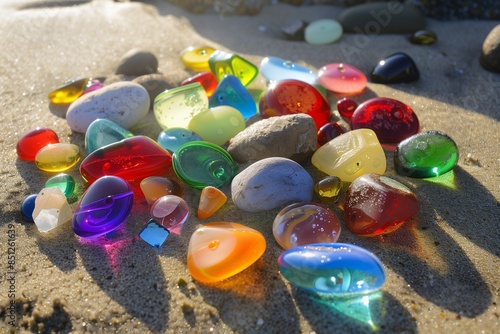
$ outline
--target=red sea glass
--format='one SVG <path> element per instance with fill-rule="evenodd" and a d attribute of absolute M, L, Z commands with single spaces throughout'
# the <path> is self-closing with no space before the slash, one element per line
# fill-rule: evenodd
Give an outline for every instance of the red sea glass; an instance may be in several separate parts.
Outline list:
<path fill-rule="evenodd" d="M 417 197 L 409 188 L 397 181 L 388 177 L 375 174 L 365 174 L 358 178 L 349 186 L 344 205 L 344 209 L 345 223 L 348 230 L 355 234 L 362 236 L 375 236 L 390 233 L 400 228 L 405 221 L 417 213 L 419 208 L 419 203 Z"/>
<path fill-rule="evenodd" d="M 16 147 L 16 151 L 19 158 L 23 160 L 30 161 L 34 161 L 37 154 L 39 150 L 50 144 L 60 143 L 57 134 L 52 130 L 48 128 L 36 128 L 24 134 L 19 140 Z"/>
<path fill-rule="evenodd" d="M 336 122 L 331 122 L 324 125 L 318 130 L 317 134 L 318 140 L 317 138 L 318 143 L 320 146 L 325 144 L 329 141 L 339 136 L 344 133 L 344 131 L 340 125 Z"/>
<path fill-rule="evenodd" d="M 293 79 L 287 79 L 270 84 L 266 92 L 262 97 L 259 104 L 260 115 L 265 118 L 285 115 L 302 113 L 310 115 L 314 120 L 318 130 L 324 125 L 329 122 L 332 115 L 329 102 L 315 87 L 305 82 Z"/>
<path fill-rule="evenodd" d="M 197 74 L 182 81 L 180 85 L 182 86 L 190 84 L 196 82 L 200 83 L 206 91 L 207 97 L 211 97 L 213 93 L 217 87 L 218 84 L 216 76 L 211 72 L 202 72 Z"/>

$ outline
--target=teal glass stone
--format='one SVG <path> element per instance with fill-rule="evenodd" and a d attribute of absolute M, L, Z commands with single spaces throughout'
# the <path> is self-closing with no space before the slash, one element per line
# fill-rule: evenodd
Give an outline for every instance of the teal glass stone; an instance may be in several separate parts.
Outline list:
<path fill-rule="evenodd" d="M 110 120 L 106 119 L 97 119 L 89 125 L 85 134 L 85 146 L 88 154 L 104 146 L 120 141 L 126 138 L 134 136 L 130 131 L 124 128 L 118 124 Z"/>
<path fill-rule="evenodd" d="M 219 106 L 230 106 L 238 110 L 243 116 L 245 120 L 257 114 L 257 106 L 252 96 L 238 78 L 233 75 L 225 75 L 219 83 L 216 89 L 209 100 L 209 107 L 211 108 Z"/>
<path fill-rule="evenodd" d="M 269 56 L 264 58 L 261 62 L 259 70 L 262 75 L 269 81 L 276 81 L 288 79 L 293 79 L 303 81 L 314 86 L 317 82 L 317 75 L 313 71 L 308 68 L 295 63 L 289 60 L 284 59 L 276 57 Z"/>
<path fill-rule="evenodd" d="M 317 243 L 291 248 L 281 254 L 278 260 L 280 272 L 291 284 L 297 287 L 314 293 L 341 296 L 359 295 L 373 292 L 381 288 L 385 281 L 385 271 L 381 262 L 374 254 L 358 246 L 342 243 Z"/>
<path fill-rule="evenodd" d="M 204 141 L 193 141 L 182 145 L 172 156 L 172 162 L 173 168 L 177 176 L 188 185 L 197 189 L 202 189 L 207 186 L 212 186 L 218 188 L 222 187 L 230 182 L 235 175 L 236 171 L 236 166 L 231 156 L 224 149 L 217 145 Z"/>
<path fill-rule="evenodd" d="M 399 143 L 394 154 L 394 162 L 397 173 L 401 175 L 417 178 L 425 178 L 439 176 L 453 169 L 458 162 L 459 154 L 458 148 L 454 140 L 444 133 L 439 131 L 429 131 L 416 134 Z"/>
<path fill-rule="evenodd" d="M 208 62 L 211 71 L 220 82 L 225 75 L 231 74 L 238 78 L 244 86 L 247 86 L 255 79 L 259 72 L 256 66 L 247 60 L 236 54 L 225 52 L 226 51 L 217 50 L 209 57 Z"/>
<path fill-rule="evenodd" d="M 73 193 L 75 189 L 75 182 L 72 176 L 69 175 L 64 173 L 62 173 L 52 177 L 46 181 L 44 189 L 45 188 L 51 187 L 55 186 L 59 188 L 66 198 L 70 198 Z"/>
<path fill-rule="evenodd" d="M 203 139 L 198 135 L 189 129 L 181 128 L 170 128 L 165 130 L 160 133 L 157 139 L 158 144 L 166 150 L 172 153 L 176 151 L 180 146 L 188 142 L 193 141 L 200 141 Z"/>
<path fill-rule="evenodd" d="M 143 229 L 139 234 L 140 238 L 155 248 L 159 248 L 163 245 L 170 233 L 168 230 L 156 221 L 151 218 L 147 223 Z"/>

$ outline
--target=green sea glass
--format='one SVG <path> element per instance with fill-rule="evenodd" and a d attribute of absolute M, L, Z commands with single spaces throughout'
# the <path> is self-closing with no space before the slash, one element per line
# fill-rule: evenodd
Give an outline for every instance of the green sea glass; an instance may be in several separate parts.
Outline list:
<path fill-rule="evenodd" d="M 85 134 L 85 146 L 88 154 L 89 154 L 98 149 L 109 144 L 121 141 L 123 139 L 134 136 L 132 132 L 122 127 L 118 124 L 110 120 L 106 119 L 97 119 L 89 125 Z"/>
<path fill-rule="evenodd" d="M 238 78 L 244 86 L 248 86 L 256 77 L 258 74 L 258 67 L 238 55 L 218 50 L 209 57 L 208 62 L 211 71 L 216 77 L 219 82 L 223 79 L 225 75 L 230 74 Z"/>
<path fill-rule="evenodd" d="M 45 188 L 54 187 L 58 187 L 62 192 L 66 198 L 70 198 L 73 193 L 75 189 L 75 182 L 72 176 L 69 175 L 65 173 L 61 173 L 48 179 L 45 184 Z"/>

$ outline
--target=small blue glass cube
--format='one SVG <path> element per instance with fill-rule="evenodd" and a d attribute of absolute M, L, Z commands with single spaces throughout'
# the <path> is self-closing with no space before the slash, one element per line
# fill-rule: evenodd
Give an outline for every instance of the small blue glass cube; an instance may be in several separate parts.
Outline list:
<path fill-rule="evenodd" d="M 139 235 L 143 240 L 152 246 L 156 248 L 160 248 L 168 237 L 170 233 L 169 231 L 155 220 L 150 219 Z"/>

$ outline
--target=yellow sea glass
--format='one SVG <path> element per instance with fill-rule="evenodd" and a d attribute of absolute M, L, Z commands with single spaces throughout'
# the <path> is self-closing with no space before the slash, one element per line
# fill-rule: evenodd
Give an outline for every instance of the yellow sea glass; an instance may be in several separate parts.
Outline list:
<path fill-rule="evenodd" d="M 200 282 L 207 283 L 217 282 L 228 278 L 239 273 L 250 266 L 261 257 L 266 248 L 266 242 L 264 236 L 259 232 L 255 230 L 238 223 L 230 222 L 213 222 L 200 227 L 194 232 L 190 240 L 188 248 L 187 266 L 193 278 Z"/>
<path fill-rule="evenodd" d="M 197 211 L 198 218 L 202 219 L 207 218 L 211 216 L 225 204 L 227 200 L 227 196 L 223 192 L 217 188 L 212 186 L 206 186 L 201 193 L 200 200 L 198 208 L 198 213 Z"/>
<path fill-rule="evenodd" d="M 312 164 L 321 171 L 329 175 L 338 177 L 345 182 L 351 182 L 361 175 L 369 173 L 382 174 L 386 171 L 386 158 L 382 147 L 374 131 L 367 129 L 357 129 L 343 134 L 331 140 L 319 148 L 312 156 Z"/>
<path fill-rule="evenodd" d="M 40 169 L 47 172 L 61 172 L 69 169 L 78 163 L 81 157 L 81 151 L 77 145 L 66 143 L 57 143 L 46 146 L 39 151 L 38 152 L 35 158 L 35 164 Z"/>
<path fill-rule="evenodd" d="M 196 72 L 206 72 L 210 71 L 208 60 L 209 58 L 216 50 L 213 48 L 205 46 L 200 47 L 189 47 L 181 52 L 181 58 L 186 68 L 190 69 Z"/>
<path fill-rule="evenodd" d="M 252 63 L 236 54 L 225 52 L 226 51 L 217 50 L 209 57 L 208 62 L 211 71 L 216 77 L 219 82 L 223 79 L 225 75 L 231 74 L 238 78 L 244 86 L 248 86 L 257 76 L 259 71 L 257 67 Z"/>
<path fill-rule="evenodd" d="M 57 88 L 48 94 L 48 97 L 51 103 L 58 104 L 67 104 L 71 103 L 80 97 L 84 92 L 86 86 L 90 79 L 88 78 L 82 78 L 63 85 Z"/>
<path fill-rule="evenodd" d="M 158 176 L 151 176 L 144 179 L 140 182 L 140 187 L 143 193 L 148 204 L 151 205 L 156 202 L 158 198 L 168 195 L 179 195 L 180 191 L 180 188 L 178 184 L 164 177 Z"/>

